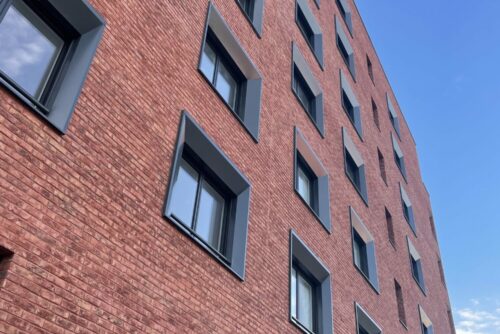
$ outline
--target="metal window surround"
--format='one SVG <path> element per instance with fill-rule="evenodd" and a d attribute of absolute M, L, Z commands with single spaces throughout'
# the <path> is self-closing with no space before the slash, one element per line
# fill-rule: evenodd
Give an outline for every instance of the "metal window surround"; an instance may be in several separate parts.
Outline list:
<path fill-rule="evenodd" d="M 399 163 L 397 163 L 399 169 L 401 173 L 405 180 L 405 182 L 407 178 L 405 161 L 404 159 L 404 155 L 399 145 L 397 140 L 391 131 L 391 139 L 393 146 L 394 151 L 398 157 Z"/>
<path fill-rule="evenodd" d="M 364 161 L 362 157 L 348 133 L 347 129 L 343 127 L 342 130 L 342 134 L 344 149 L 345 154 L 349 154 L 355 163 L 358 168 L 359 174 L 359 185 L 354 184 L 354 182 L 348 177 L 351 181 L 366 205 L 368 205 L 368 196 L 366 180 L 365 169 L 365 165 Z M 347 173 L 347 163 L 345 163 L 346 175 Z M 343 160 L 347 161 L 346 159 Z"/>
<path fill-rule="evenodd" d="M 356 80 L 355 60 L 354 55 L 354 51 L 348 37 L 347 36 L 337 16 L 335 16 L 335 24 L 337 40 L 337 45 L 341 42 L 343 46 L 347 52 L 348 55 L 347 64 L 348 69 L 354 80 Z"/>
<path fill-rule="evenodd" d="M 253 0 L 252 9 L 252 13 L 249 15 L 244 11 L 239 0 L 235 0 L 240 8 L 241 8 L 245 16 L 250 23 L 253 29 L 259 38 L 262 37 L 263 29 L 264 4 L 264 0 Z"/>
<path fill-rule="evenodd" d="M 407 221 L 412 230 L 416 237 L 416 235 L 417 231 L 414 216 L 413 207 L 409 197 L 402 184 L 400 182 L 400 189 L 401 199 L 403 203 L 408 209 L 409 216 Z"/>
<path fill-rule="evenodd" d="M 414 278 L 424 295 L 426 295 L 426 290 L 423 272 L 422 264 L 422 260 L 420 255 L 408 236 L 407 235 L 408 253 L 409 251 L 410 261 L 410 269 Z M 417 264 L 417 273 L 413 272 L 413 267 L 411 263 L 412 258 Z"/>
<path fill-rule="evenodd" d="M 386 97 L 388 110 L 391 118 L 392 124 L 398 136 L 399 139 L 401 135 L 400 128 L 400 124 L 398 115 L 395 109 L 391 99 L 388 92 L 387 94 L 386 92 Z"/>
<path fill-rule="evenodd" d="M 423 309 L 421 305 L 418 306 L 420 321 L 422 328 L 422 334 L 424 334 L 424 325 L 426 329 L 427 327 L 427 334 L 432 334 L 434 333 L 433 329 L 433 325 L 432 322 L 428 316 Z"/>
<path fill-rule="evenodd" d="M 361 327 L 366 330 L 369 334 L 383 334 L 382 330 L 379 326 L 358 303 L 355 303 L 355 309 L 356 321 L 357 327 Z"/>
<path fill-rule="evenodd" d="M 355 94 L 346 76 L 342 70 L 340 70 L 341 92 L 345 92 L 354 110 L 354 119 L 352 120 L 349 118 L 353 125 L 357 133 L 362 140 L 363 136 L 361 116 L 361 107 Z"/>
<path fill-rule="evenodd" d="M 323 34 L 320 26 L 317 20 L 308 5 L 308 0 L 296 0 L 296 22 L 298 19 L 298 10 L 301 10 L 309 25 L 313 33 L 314 42 L 312 46 L 308 44 L 310 46 L 313 53 L 321 68 L 323 69 L 324 65 L 323 46 Z"/>
<path fill-rule="evenodd" d="M 347 0 L 336 0 L 337 4 L 342 7 L 342 11 L 345 13 L 345 17 L 343 17 L 344 20 L 349 31 L 352 37 L 353 31 L 352 16 L 352 12 L 349 4 Z"/>

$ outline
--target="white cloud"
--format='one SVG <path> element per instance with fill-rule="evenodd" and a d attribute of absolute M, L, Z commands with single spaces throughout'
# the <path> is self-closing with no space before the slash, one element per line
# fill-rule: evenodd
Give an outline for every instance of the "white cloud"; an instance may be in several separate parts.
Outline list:
<path fill-rule="evenodd" d="M 456 316 L 455 321 L 457 334 L 500 334 L 500 308 L 492 307 L 490 312 L 479 299 L 472 299 L 470 302 L 473 306 L 459 309 L 455 312 Z"/>

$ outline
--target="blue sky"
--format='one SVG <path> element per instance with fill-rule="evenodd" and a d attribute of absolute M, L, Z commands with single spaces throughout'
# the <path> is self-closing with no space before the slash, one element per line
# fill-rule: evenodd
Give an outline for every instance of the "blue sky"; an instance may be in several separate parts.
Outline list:
<path fill-rule="evenodd" d="M 457 327 L 457 334 L 500 334 L 500 222 L 500 0 L 439 0 L 402 1 L 398 0 L 356 0 L 357 4 L 391 84 L 416 140 L 423 177 L 431 196 L 445 270 Z"/>

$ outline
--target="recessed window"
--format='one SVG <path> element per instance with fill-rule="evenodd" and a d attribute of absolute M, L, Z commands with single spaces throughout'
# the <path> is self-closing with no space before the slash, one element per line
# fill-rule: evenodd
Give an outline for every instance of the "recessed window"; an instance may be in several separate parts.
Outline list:
<path fill-rule="evenodd" d="M 435 226 L 434 219 L 432 215 L 430 215 L 429 219 L 432 233 L 435 240 L 437 240 L 437 235 Z"/>
<path fill-rule="evenodd" d="M 328 181 L 328 175 L 326 170 L 319 159 L 313 151 L 299 130 L 295 127 L 294 139 L 295 137 L 295 190 L 299 195 L 315 216 L 325 228 L 327 231 L 331 231 L 330 214 L 330 201 Z"/>
<path fill-rule="evenodd" d="M 420 322 L 421 324 L 422 334 L 433 334 L 433 325 L 430 319 L 421 306 L 419 305 Z"/>
<path fill-rule="evenodd" d="M 307 0 L 296 0 L 296 22 L 301 32 L 314 55 L 320 66 L 323 67 L 323 35 L 320 27 L 314 15 L 308 5 Z"/>
<path fill-rule="evenodd" d="M 314 76 L 308 64 L 295 43 L 292 43 L 292 55 L 293 59 L 292 74 L 292 91 L 297 98 L 300 104 L 306 112 L 306 113 L 322 136 L 324 136 L 323 102 L 323 94 L 318 82 Z"/>
<path fill-rule="evenodd" d="M 377 269 L 374 238 L 365 225 L 359 216 L 351 206 L 350 211 L 350 216 L 352 228 L 352 234 L 353 254 L 354 264 L 364 277 L 377 292 L 379 288 L 378 283 Z"/>
<path fill-rule="evenodd" d="M 388 93 L 387 92 L 386 96 L 389 114 L 390 121 L 398 136 L 399 137 L 401 136 L 400 129 L 400 125 L 399 118 L 391 100 Z"/>
<path fill-rule="evenodd" d="M 375 124 L 380 131 L 380 126 L 379 115 L 378 108 L 375 102 L 372 97 L 371 101 L 372 109 L 373 119 Z"/>
<path fill-rule="evenodd" d="M 357 191 L 362 198 L 365 203 L 368 204 L 368 196 L 366 183 L 365 168 L 365 164 L 361 156 L 354 143 L 348 134 L 346 129 L 342 128 L 343 137 L 344 145 L 345 169 L 346 174 L 348 178 L 354 186 Z"/>
<path fill-rule="evenodd" d="M 204 38 L 201 50 L 198 69 L 203 76 L 220 98 L 255 141 L 258 141 L 259 129 L 259 120 L 261 99 L 262 79 L 259 72 L 214 5 L 210 1 Z"/>
<path fill-rule="evenodd" d="M 341 85 L 341 100 L 342 106 L 346 114 L 353 125 L 358 135 L 362 138 L 363 136 L 362 126 L 360 105 L 354 92 L 347 78 L 342 70 L 340 71 Z"/>
<path fill-rule="evenodd" d="M 444 271 L 441 259 L 438 259 L 438 263 L 437 264 L 439 269 L 440 275 L 441 280 L 444 285 L 446 285 Z"/>
<path fill-rule="evenodd" d="M 389 209 L 385 208 L 385 214 L 387 229 L 388 235 L 388 239 L 391 244 L 394 248 L 396 247 L 396 243 L 395 238 L 394 228 L 392 216 L 388 210 Z"/>
<path fill-rule="evenodd" d="M 408 246 L 410 257 L 411 270 L 412 274 L 413 277 L 418 284 L 424 294 L 426 293 L 423 273 L 421 260 L 421 256 L 413 245 L 409 238 L 407 237 Z"/>
<path fill-rule="evenodd" d="M 406 171 L 406 167 L 404 157 L 404 155 L 400 147 L 396 138 L 391 133 L 391 137 L 393 145 L 393 149 L 395 162 L 397 166 L 405 180 L 407 176 Z"/>
<path fill-rule="evenodd" d="M 340 23 L 335 16 L 336 30 L 336 41 L 339 52 L 346 65 L 354 80 L 356 76 L 355 73 L 355 68 L 354 51 L 349 41 L 349 39 L 345 33 Z"/>
<path fill-rule="evenodd" d="M 259 37 L 262 35 L 263 12 L 264 6 L 264 0 L 236 0 L 246 17 Z"/>
<path fill-rule="evenodd" d="M 381 177 L 386 185 L 387 185 L 387 178 L 385 164 L 385 160 L 380 150 L 378 149 L 377 149 L 379 165 L 379 168 Z"/>
<path fill-rule="evenodd" d="M 451 334 L 455 334 L 456 333 L 455 328 L 452 312 L 449 308 L 448 308 L 447 312 L 449 325 L 450 327 L 450 332 Z"/>
<path fill-rule="evenodd" d="M 295 325 L 308 333 L 323 334 L 332 333 L 332 317 L 330 273 L 322 263 L 298 237 L 292 230 L 291 234 L 290 257 L 290 321 Z"/>
<path fill-rule="evenodd" d="M 401 323 L 406 327 L 406 314 L 405 310 L 403 292 L 401 287 L 399 283 L 395 280 L 395 291 L 397 303 L 398 311 L 398 316 Z"/>
<path fill-rule="evenodd" d="M 412 203 L 411 202 L 408 195 L 402 185 L 400 183 L 400 188 L 402 207 L 403 214 L 405 219 L 409 225 L 414 234 L 416 235 L 416 226 L 414 218 Z"/>
<path fill-rule="evenodd" d="M 64 1 L 45 2 L 29 0 L 9 0 L 0 3 L 0 53 L 0 81 L 17 96 L 58 129 L 62 132 L 66 131 L 76 102 L 104 28 L 104 22 L 85 0 L 75 0 L 69 4 Z"/>
<path fill-rule="evenodd" d="M 368 56 L 367 54 L 366 58 L 367 62 L 367 68 L 369 76 L 372 81 L 373 83 L 374 81 L 373 66 L 371 61 L 369 57 Z"/>
<path fill-rule="evenodd" d="M 360 305 L 356 303 L 355 305 L 356 317 L 356 327 L 357 333 L 362 334 L 380 334 L 383 332 L 380 328 L 375 322 L 368 314 Z"/>
<path fill-rule="evenodd" d="M 339 10 L 340 14 L 344 21 L 348 29 L 352 36 L 353 31 L 352 18 L 352 13 L 349 5 L 347 1 L 348 0 L 336 0 L 336 3 Z"/>
<path fill-rule="evenodd" d="M 11 260 L 13 256 L 13 252 L 4 247 L 0 246 L 0 289 L 4 286 Z"/>
<path fill-rule="evenodd" d="M 171 172 L 171 178 L 165 208 L 164 216 L 177 225 L 196 242 L 221 262 L 240 278 L 244 279 L 244 269 L 250 186 L 246 179 L 186 112 L 183 112 L 178 140 Z"/>

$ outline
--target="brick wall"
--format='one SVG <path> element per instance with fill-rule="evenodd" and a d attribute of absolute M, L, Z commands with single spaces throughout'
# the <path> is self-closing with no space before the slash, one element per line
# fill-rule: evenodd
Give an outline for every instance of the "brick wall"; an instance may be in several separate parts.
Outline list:
<path fill-rule="evenodd" d="M 196 70 L 208 4 L 207 0 L 90 1 L 107 21 L 107 27 L 66 135 L 61 136 L 2 87 L 0 92 L 0 244 L 15 253 L 4 285 L 0 289 L 0 333 L 299 333 L 288 319 L 289 230 L 293 229 L 323 261 L 332 274 L 334 332 L 342 334 L 353 334 L 355 325 L 354 302 L 358 301 L 387 333 L 406 333 L 398 320 L 394 283 L 395 278 L 403 289 L 409 333 L 421 333 L 417 307 L 420 303 L 434 323 L 436 333 L 452 333 L 447 317 L 448 295 L 439 275 L 438 246 L 431 232 L 429 197 L 421 180 L 415 145 L 405 121 L 401 122 L 401 145 L 407 165 L 408 183 L 404 181 L 393 159 L 390 124 L 385 99 L 386 91 L 395 100 L 358 13 L 354 9 L 354 47 L 358 74 L 356 83 L 351 82 L 362 107 L 364 142 L 360 140 L 340 104 L 339 67 L 348 72 L 335 44 L 334 15 L 340 15 L 334 1 L 322 1 L 320 10 L 309 0 L 309 4 L 324 31 L 325 68 L 322 72 L 294 21 L 294 1 L 266 1 L 263 36 L 259 39 L 233 0 L 213 1 L 263 76 L 260 142 L 256 144 Z M 181 110 L 186 109 L 252 183 L 245 282 L 240 281 L 164 218 L 162 212 Z M 293 126 L 298 127 L 329 172 L 333 232 L 328 235 L 293 190 Z M 321 137 L 291 92 L 291 42 L 295 40 L 323 88 L 325 107 L 325 139 Z M 353 206 L 375 237 L 381 295 L 376 293 L 353 266 L 348 206 Z M 345 175 L 341 127 L 346 127 L 365 160 L 370 206 L 366 206 Z M 425 297 L 411 276 L 406 239 L 407 234 L 421 255 L 428 292 Z M 418 235 L 416 239 L 403 217 L 398 184 L 402 182 L 414 205 Z M 384 206 L 391 212 L 395 229 L 396 249 L 388 241 Z M 383 182 L 379 172 L 377 147 L 385 157 L 388 186 Z M 374 123 L 371 109 L 371 97 L 379 107 L 380 131 Z M 370 80 L 366 67 L 366 53 L 373 63 L 375 84 Z"/>

